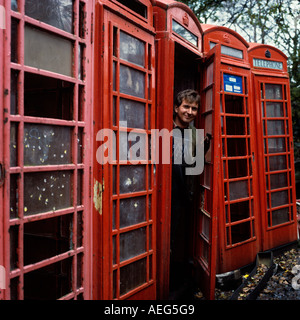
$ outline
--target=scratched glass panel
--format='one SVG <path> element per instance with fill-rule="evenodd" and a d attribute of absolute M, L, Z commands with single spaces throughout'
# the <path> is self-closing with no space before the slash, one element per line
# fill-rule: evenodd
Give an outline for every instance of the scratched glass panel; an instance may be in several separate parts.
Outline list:
<path fill-rule="evenodd" d="M 283 107 L 283 103 L 279 102 L 266 102 L 266 107 L 267 117 L 282 117 L 284 116 Z"/>
<path fill-rule="evenodd" d="M 73 225 L 73 215 L 64 215 L 49 219 L 45 219 L 38 221 L 26 223 L 24 225 L 24 264 L 27 265 L 49 258 L 70 250 L 73 248 L 72 238 L 73 232 L 72 233 Z"/>
<path fill-rule="evenodd" d="M 25 56 L 25 65 L 33 67 L 50 71 L 68 76 L 72 76 L 73 66 L 73 46 L 72 41 L 51 33 L 45 32 L 35 28 L 25 25 L 25 42 L 24 46 Z"/>
<path fill-rule="evenodd" d="M 132 128 L 140 128 L 144 129 L 145 127 L 145 104 L 140 102 L 133 101 L 126 99 L 120 99 L 120 121 L 127 121 L 127 127 Z"/>
<path fill-rule="evenodd" d="M 66 208 L 73 206 L 72 191 L 72 171 L 55 171 L 51 172 L 46 172 L 24 173 L 24 215 L 36 214 Z"/>
<path fill-rule="evenodd" d="M 74 32 L 73 31 L 73 0 L 59 0 L 61 1 L 53 0 L 45 0 L 41 1 L 37 0 L 25 0 L 25 14 L 35 19 L 46 23 L 70 33 Z"/>
<path fill-rule="evenodd" d="M 234 200 L 242 198 L 245 198 L 249 196 L 248 187 L 248 181 L 246 180 L 242 181 L 238 181 L 230 182 L 229 185 L 230 200 Z"/>
<path fill-rule="evenodd" d="M 121 268 L 120 269 L 120 294 L 122 295 L 139 286 L 145 283 L 146 283 L 147 279 L 146 274 L 147 276 L 147 259 L 145 258 L 129 264 Z"/>
<path fill-rule="evenodd" d="M 142 98 L 145 98 L 145 74 L 142 72 L 126 66 L 122 65 L 120 65 L 120 92 L 126 94 Z"/>
<path fill-rule="evenodd" d="M 265 87 L 265 93 L 266 99 L 274 99 L 279 100 L 283 99 L 282 90 L 282 85 L 278 84 L 266 84 Z"/>
<path fill-rule="evenodd" d="M 146 197 L 144 196 L 142 197 L 137 197 L 125 199 L 120 199 L 120 228 L 121 228 L 132 225 L 142 222 L 146 220 Z"/>
<path fill-rule="evenodd" d="M 141 66 L 144 67 L 145 63 L 145 43 L 142 41 L 124 32 L 120 31 L 120 58 L 127 61 Z"/>
<path fill-rule="evenodd" d="M 37 124 L 24 124 L 24 165 L 30 166 L 39 165 L 47 165 L 66 164 L 71 163 L 71 144 L 72 128 L 68 127 L 56 126 Z"/>
<path fill-rule="evenodd" d="M 145 228 L 140 228 L 135 230 L 120 234 L 120 261 L 122 261 L 127 260 L 145 252 L 146 250 L 146 228 L 144 227 Z"/>
<path fill-rule="evenodd" d="M 125 166 L 120 166 L 120 175 L 119 173 L 120 181 L 120 193 L 127 193 L 136 192 L 140 191 L 145 190 L 146 184 L 146 167 L 141 165 L 123 165 Z"/>
<path fill-rule="evenodd" d="M 271 121 L 267 121 L 267 131 L 268 135 L 284 135 L 285 133 L 284 125 L 284 121 L 282 120 L 273 120 Z"/>

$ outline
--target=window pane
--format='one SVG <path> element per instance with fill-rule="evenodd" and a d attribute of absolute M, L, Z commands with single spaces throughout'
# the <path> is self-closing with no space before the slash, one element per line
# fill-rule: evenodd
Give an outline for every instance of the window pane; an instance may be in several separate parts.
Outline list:
<path fill-rule="evenodd" d="M 280 156 L 275 156 L 269 157 L 269 161 L 270 171 L 275 171 L 280 170 L 287 169 L 286 158 L 286 156 L 284 155 Z"/>
<path fill-rule="evenodd" d="M 146 250 L 146 228 L 141 228 L 132 231 L 120 234 L 120 261 L 123 261 L 129 259 L 138 255 L 145 252 Z"/>
<path fill-rule="evenodd" d="M 265 91 L 266 99 L 277 99 L 279 100 L 283 99 L 282 92 L 282 86 L 279 84 L 266 84 L 265 87 Z"/>
<path fill-rule="evenodd" d="M 142 222 L 146 220 L 146 197 L 134 197 L 136 198 L 120 199 L 120 228 L 121 228 L 132 225 Z"/>
<path fill-rule="evenodd" d="M 283 138 L 271 138 L 269 139 L 268 140 L 268 149 L 269 153 L 273 153 L 286 152 L 285 143 L 285 139 Z"/>
<path fill-rule="evenodd" d="M 273 208 L 279 206 L 284 205 L 289 203 L 288 191 L 286 190 L 283 191 L 275 192 L 271 194 L 271 205 Z"/>
<path fill-rule="evenodd" d="M 126 66 L 122 65 L 120 65 L 120 92 L 126 94 L 142 98 L 145 98 L 145 74 L 142 72 Z"/>
<path fill-rule="evenodd" d="M 132 128 L 140 128 L 144 129 L 145 127 L 145 104 L 139 102 L 133 101 L 126 99 L 120 99 L 120 121 L 127 121 L 127 127 Z"/>
<path fill-rule="evenodd" d="M 146 282 L 147 266 L 147 262 L 146 257 L 145 259 L 139 260 L 135 262 L 125 266 L 120 269 L 120 293 L 121 295 L 126 293 L 142 284 Z"/>
<path fill-rule="evenodd" d="M 120 32 L 120 58 L 122 59 L 133 63 L 144 67 L 145 63 L 145 44 L 144 42 L 121 31 Z"/>
<path fill-rule="evenodd" d="M 272 213 L 272 224 L 273 226 L 276 225 L 289 221 L 289 208 L 284 208 L 277 210 L 273 210 Z"/>
<path fill-rule="evenodd" d="M 53 0 L 45 0 L 41 1 L 37 0 L 25 0 L 25 14 L 33 18 L 46 23 L 63 30 L 71 33 L 73 30 L 73 0 L 59 0 L 61 1 Z"/>
<path fill-rule="evenodd" d="M 283 135 L 285 134 L 284 125 L 284 121 L 280 120 L 273 120 L 271 121 L 267 121 L 268 136 L 269 135 Z"/>
<path fill-rule="evenodd" d="M 283 104 L 279 102 L 266 102 L 267 116 L 268 117 L 283 117 L 284 115 L 283 108 Z"/>
<path fill-rule="evenodd" d="M 73 46 L 71 41 L 63 38 L 56 35 L 45 32 L 38 29 L 27 26 L 25 26 L 25 64 L 29 66 L 54 72 L 69 76 L 72 76 Z"/>
<path fill-rule="evenodd" d="M 24 214 L 27 215 L 50 211 L 70 207 L 72 206 L 72 173 L 69 171 L 55 171 L 53 172 L 47 172 L 25 173 L 24 176 Z"/>
<path fill-rule="evenodd" d="M 18 20 L 14 19 L 12 19 L 11 22 L 11 61 L 17 63 L 18 61 L 18 38 L 19 40 L 18 33 L 18 24 L 19 26 Z"/>
<path fill-rule="evenodd" d="M 145 190 L 146 184 L 146 168 L 145 166 L 135 165 L 123 165 L 125 166 L 120 166 L 120 193 L 127 193 L 140 191 Z"/>
<path fill-rule="evenodd" d="M 287 174 L 285 173 L 281 173 L 277 174 L 274 174 L 270 175 L 270 177 L 271 189 L 275 189 L 282 188 L 287 186 Z"/>
<path fill-rule="evenodd" d="M 34 124 L 25 124 L 24 129 L 24 164 L 30 166 L 37 165 L 64 164 L 71 163 L 71 144 L 72 128 L 68 127 Z"/>
<path fill-rule="evenodd" d="M 249 196 L 248 189 L 248 181 L 246 180 L 244 181 L 238 181 L 230 182 L 229 185 L 230 200 L 234 200 L 247 197 Z"/>

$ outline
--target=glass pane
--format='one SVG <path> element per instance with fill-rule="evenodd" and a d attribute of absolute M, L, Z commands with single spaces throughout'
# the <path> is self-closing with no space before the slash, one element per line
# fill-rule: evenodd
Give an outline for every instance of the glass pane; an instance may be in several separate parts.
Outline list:
<path fill-rule="evenodd" d="M 228 160 L 228 170 L 229 178 L 236 178 L 246 176 L 248 175 L 247 159 L 239 159 L 235 160 Z"/>
<path fill-rule="evenodd" d="M 267 126 L 268 132 L 267 130 L 268 135 L 283 135 L 285 134 L 284 125 L 284 121 L 280 120 L 273 120 L 271 121 L 267 121 Z"/>
<path fill-rule="evenodd" d="M 139 102 L 133 101 L 126 99 L 120 99 L 120 121 L 127 121 L 127 127 L 132 128 L 140 128 L 144 129 L 145 127 L 145 104 Z"/>
<path fill-rule="evenodd" d="M 122 295 L 139 286 L 146 282 L 147 280 L 146 276 L 147 272 L 147 262 L 146 257 L 145 259 L 139 260 L 135 262 L 125 266 L 120 269 L 120 294 Z"/>
<path fill-rule="evenodd" d="M 25 73 L 24 96 L 24 112 L 26 116 L 40 117 L 61 119 L 68 120 L 73 120 L 73 102 L 74 84 L 66 81 L 29 73 Z"/>
<path fill-rule="evenodd" d="M 122 65 L 120 65 L 120 92 L 126 94 L 142 98 L 145 98 L 145 74 L 142 72 L 126 66 Z"/>
<path fill-rule="evenodd" d="M 211 87 L 210 89 L 206 91 L 205 96 L 205 111 L 207 111 L 212 110 L 213 94 L 213 90 Z"/>
<path fill-rule="evenodd" d="M 266 84 L 265 87 L 265 93 L 266 99 L 276 99 L 280 100 L 283 99 L 282 92 L 282 85 L 278 84 Z"/>
<path fill-rule="evenodd" d="M 18 0 L 11 0 L 11 9 L 15 11 L 18 11 Z"/>
<path fill-rule="evenodd" d="M 143 197 L 139 197 L 124 199 L 120 199 L 120 228 L 121 228 L 132 225 L 142 222 L 146 220 L 146 198 L 145 196 Z"/>
<path fill-rule="evenodd" d="M 34 124 L 24 124 L 24 164 L 28 166 L 38 165 L 63 164 L 71 163 L 71 145 L 72 128 L 68 127 Z"/>
<path fill-rule="evenodd" d="M 18 184 L 19 174 L 11 174 L 10 177 L 10 218 L 13 219 L 18 217 L 18 205 L 19 195 Z"/>
<path fill-rule="evenodd" d="M 138 229 L 132 231 L 120 234 L 120 261 L 123 261 L 129 259 L 145 252 L 146 250 L 146 227 Z"/>
<path fill-rule="evenodd" d="M 17 146 L 18 134 L 18 123 L 11 123 L 10 134 L 10 166 L 13 167 L 17 166 L 18 164 L 18 150 Z"/>
<path fill-rule="evenodd" d="M 213 62 L 207 67 L 206 76 L 206 80 L 205 85 L 206 87 L 213 83 L 214 77 L 214 73 L 213 75 L 214 69 L 214 64 Z"/>
<path fill-rule="evenodd" d="M 18 33 L 18 20 L 14 19 L 12 19 L 11 22 L 11 61 L 17 63 L 18 61 L 18 38 L 19 40 Z"/>
<path fill-rule="evenodd" d="M 145 190 L 146 184 L 146 168 L 145 166 L 135 165 L 123 165 L 125 166 L 120 166 L 120 193 L 127 193 L 140 191 Z"/>
<path fill-rule="evenodd" d="M 245 119 L 242 117 L 232 117 L 226 116 L 226 127 L 227 135 L 245 135 Z"/>
<path fill-rule="evenodd" d="M 286 152 L 285 143 L 285 139 L 283 138 L 271 138 L 269 139 L 268 140 L 268 149 L 269 153 L 273 153 Z"/>
<path fill-rule="evenodd" d="M 231 204 L 230 207 L 230 212 L 231 222 L 242 220 L 248 218 L 249 218 L 250 214 L 249 207 L 249 200 L 241 202 Z"/>
<path fill-rule="evenodd" d="M 240 50 L 223 45 L 221 47 L 221 53 L 225 55 L 227 55 L 238 58 L 243 59 L 243 52 L 244 51 Z"/>
<path fill-rule="evenodd" d="M 55 263 L 45 267 L 32 271 L 24 275 L 24 300 L 53 300 L 58 299 L 72 291 L 72 273 L 73 275 L 72 263 L 73 259 L 69 258 Z"/>
<path fill-rule="evenodd" d="M 54 0 L 45 0 L 41 1 L 37 0 L 25 0 L 25 14 L 33 18 L 46 23 L 63 30 L 71 33 L 73 30 L 73 0 L 64 0 L 60 1 Z"/>
<path fill-rule="evenodd" d="M 275 192 L 271 194 L 271 205 L 273 208 L 279 206 L 284 205 L 289 203 L 288 191 L 286 190 L 283 191 Z"/>
<path fill-rule="evenodd" d="M 246 139 L 242 138 L 228 138 L 227 141 L 227 153 L 228 157 L 235 156 L 243 156 L 247 155 L 246 143 Z"/>
<path fill-rule="evenodd" d="M 277 210 L 273 210 L 272 213 L 272 224 L 273 226 L 276 225 L 289 221 L 289 208 L 284 208 Z"/>
<path fill-rule="evenodd" d="M 50 71 L 69 76 L 72 76 L 73 50 L 73 46 L 71 41 L 63 38 L 56 35 L 45 32 L 35 28 L 30 27 L 25 25 L 25 64 L 29 66 Z"/>
<path fill-rule="evenodd" d="M 239 224 L 232 226 L 231 225 L 231 230 L 232 244 L 244 241 L 250 238 L 251 238 L 251 229 L 250 222 L 246 222 L 244 223 Z"/>
<path fill-rule="evenodd" d="M 237 96 L 225 94 L 225 111 L 226 113 L 239 114 L 244 114 L 244 101 L 242 96 Z"/>
<path fill-rule="evenodd" d="M 11 86 L 10 105 L 10 114 L 14 115 L 18 114 L 18 78 L 19 72 L 14 70 L 11 70 Z"/>
<path fill-rule="evenodd" d="M 10 236 L 10 270 L 13 270 L 17 268 L 19 263 L 18 251 L 19 245 L 19 239 L 18 235 L 19 231 L 19 226 L 11 226 L 9 230 Z"/>
<path fill-rule="evenodd" d="M 283 104 L 280 102 L 266 102 L 267 117 L 283 117 L 284 115 L 283 108 Z"/>
<path fill-rule="evenodd" d="M 210 219 L 204 214 L 202 214 L 202 229 L 201 233 L 207 238 L 205 239 L 209 239 L 210 231 Z"/>
<path fill-rule="evenodd" d="M 72 240 L 73 228 L 73 219 L 72 215 L 64 215 L 59 217 L 27 223 L 24 224 L 24 265 L 32 264 L 68 251 L 73 248 Z"/>
<path fill-rule="evenodd" d="M 70 207 L 73 205 L 72 200 L 72 173 L 69 171 L 56 171 L 52 172 L 24 173 L 24 214 L 27 215 L 40 213 Z"/>
<path fill-rule="evenodd" d="M 229 185 L 230 200 L 234 200 L 242 198 L 245 198 L 249 196 L 248 189 L 248 181 L 246 180 L 242 181 L 238 181 L 230 182 Z"/>
<path fill-rule="evenodd" d="M 121 31 L 120 32 L 120 58 L 122 59 L 133 63 L 144 67 L 145 63 L 145 43 L 142 41 L 128 34 Z"/>
<path fill-rule="evenodd" d="M 287 174 L 285 173 L 280 173 L 278 174 L 274 174 L 270 175 L 270 179 L 271 189 L 275 189 L 282 188 L 287 186 Z"/>
<path fill-rule="evenodd" d="M 172 22 L 172 30 L 179 35 L 188 41 L 195 46 L 199 45 L 198 44 L 198 37 L 192 33 L 184 27 L 178 23 L 174 20 Z"/>
<path fill-rule="evenodd" d="M 270 171 L 275 171 L 280 170 L 287 169 L 286 158 L 286 156 L 284 155 L 282 156 L 275 156 L 269 157 L 269 161 Z"/>

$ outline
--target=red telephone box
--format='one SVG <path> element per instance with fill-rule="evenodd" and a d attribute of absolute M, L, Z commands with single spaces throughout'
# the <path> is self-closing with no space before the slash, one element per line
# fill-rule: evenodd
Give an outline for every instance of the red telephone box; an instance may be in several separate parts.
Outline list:
<path fill-rule="evenodd" d="M 260 231 L 262 235 L 261 244 L 261 250 L 266 250 L 286 244 L 297 240 L 297 224 L 296 205 L 294 159 L 292 126 L 289 78 L 287 70 L 287 57 L 279 50 L 271 46 L 258 44 L 250 44 L 249 51 L 249 57 L 252 70 L 253 92 L 256 114 L 258 158 L 259 163 L 260 191 L 261 200 L 260 201 L 261 227 Z"/>
<path fill-rule="evenodd" d="M 153 15 L 151 2 L 147 0 L 135 1 L 102 1 L 96 2 L 95 59 L 94 133 L 94 140 L 93 209 L 94 234 L 93 239 L 94 254 L 93 277 L 93 299 L 155 299 L 156 295 L 156 194 L 155 169 L 148 156 L 148 143 L 151 139 L 151 129 L 155 127 L 155 68 Z"/>
<path fill-rule="evenodd" d="M 156 30 L 156 56 L 157 76 L 156 91 L 157 129 L 167 129 L 170 133 L 173 128 L 173 119 L 174 97 L 179 91 L 190 88 L 200 91 L 200 76 L 199 69 L 202 47 L 202 31 L 199 22 L 192 11 L 184 4 L 174 1 L 156 1 L 154 8 L 154 15 Z M 170 241 L 171 209 L 171 192 L 172 170 L 171 160 L 172 152 L 172 145 L 170 142 L 169 146 L 170 164 L 157 163 L 157 186 L 158 190 L 157 209 L 158 224 L 157 227 L 157 272 L 158 298 L 166 300 L 169 296 L 171 266 L 170 265 Z M 183 243 L 184 250 L 192 256 L 193 252 L 193 238 L 185 239 L 188 230 L 186 226 L 181 228 L 181 234 L 177 235 L 177 241 Z M 189 234 L 193 235 L 192 230 Z"/>
<path fill-rule="evenodd" d="M 205 190 L 203 203 L 213 203 L 210 198 L 208 202 L 205 198 L 209 196 L 209 185 L 206 181 L 213 171 L 216 176 L 215 180 L 219 188 L 217 216 L 218 222 L 218 235 L 216 273 L 223 273 L 237 269 L 254 261 L 257 252 L 259 247 L 258 214 L 259 203 L 256 153 L 255 147 L 256 143 L 255 126 L 253 111 L 252 95 L 251 72 L 247 54 L 248 44 L 242 37 L 229 28 L 206 25 L 202 25 L 203 33 L 203 51 L 209 55 L 212 49 L 220 45 L 220 56 L 211 72 L 211 76 L 220 77 L 217 83 L 216 92 L 210 92 L 211 88 L 203 82 L 203 96 L 205 107 L 202 114 L 202 120 L 205 128 L 211 125 L 211 121 L 215 122 L 212 133 L 217 143 L 218 149 L 213 150 L 211 154 L 206 155 L 203 185 Z M 210 163 L 211 159 L 218 160 L 218 169 Z M 213 121 L 210 115 L 211 106 L 215 107 Z"/>

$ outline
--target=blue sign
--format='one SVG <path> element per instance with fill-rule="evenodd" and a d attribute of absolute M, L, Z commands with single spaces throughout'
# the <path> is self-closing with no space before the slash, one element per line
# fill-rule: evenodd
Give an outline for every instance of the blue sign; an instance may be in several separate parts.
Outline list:
<path fill-rule="evenodd" d="M 237 76 L 228 74 L 223 74 L 224 90 L 225 92 L 236 93 L 242 94 L 243 93 L 242 78 L 241 76 Z"/>

